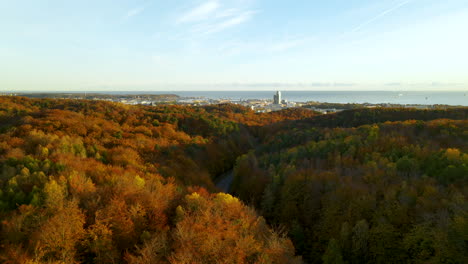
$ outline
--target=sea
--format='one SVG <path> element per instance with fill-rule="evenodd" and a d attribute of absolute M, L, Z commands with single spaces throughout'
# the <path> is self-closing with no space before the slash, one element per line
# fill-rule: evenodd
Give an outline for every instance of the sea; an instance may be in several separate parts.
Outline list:
<path fill-rule="evenodd" d="M 295 102 L 316 102 L 339 103 L 362 103 L 379 104 L 383 103 L 398 104 L 441 105 L 468 106 L 468 91 L 281 91 L 282 95 L 282 99 Z M 237 100 L 260 99 L 272 99 L 276 92 L 275 90 L 267 91 L 263 90 L 261 91 L 145 91 L 137 92 L 133 91 L 103 92 L 109 94 L 174 94 L 188 98 L 220 99 Z"/>

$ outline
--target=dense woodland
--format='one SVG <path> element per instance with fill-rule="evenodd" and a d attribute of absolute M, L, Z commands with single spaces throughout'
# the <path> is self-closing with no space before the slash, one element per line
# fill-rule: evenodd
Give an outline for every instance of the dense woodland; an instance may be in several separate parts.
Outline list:
<path fill-rule="evenodd" d="M 293 245 L 283 232 L 274 232 L 254 210 L 228 194 L 216 194 L 213 178 L 232 167 L 237 157 L 254 147 L 256 139 L 247 131 L 247 125 L 259 126 L 288 118 L 300 118 L 314 115 L 309 110 L 257 115 L 246 109 L 230 105 L 191 108 L 178 106 L 144 107 L 97 101 L 30 99 L 19 97 L 0 97 L 0 262 L 5 263 L 300 263 L 300 258 L 296 257 Z"/>
<path fill-rule="evenodd" d="M 267 126 L 260 146 L 239 158 L 234 173 L 233 193 L 257 208 L 270 224 L 285 227 L 299 254 L 309 263 L 468 263 L 468 132 L 467 109 L 423 111 L 400 109 L 363 109 Z"/>
<path fill-rule="evenodd" d="M 306 109 L 292 109 L 271 113 L 257 114 L 246 108 L 230 104 L 202 107 L 166 106 L 133 106 L 100 101 L 40 99 L 28 99 L 21 97 L 0 97 L 0 263 L 304 263 L 468 263 L 468 133 L 467 108 L 435 110 L 388 109 L 382 108 L 349 110 L 337 114 L 321 115 Z M 235 177 L 230 194 L 219 193 L 214 183 L 218 176 L 233 168 Z"/>

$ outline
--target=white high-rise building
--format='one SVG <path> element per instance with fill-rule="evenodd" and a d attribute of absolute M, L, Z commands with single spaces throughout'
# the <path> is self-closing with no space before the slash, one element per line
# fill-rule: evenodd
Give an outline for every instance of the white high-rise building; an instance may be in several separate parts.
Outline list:
<path fill-rule="evenodd" d="M 277 104 L 281 104 L 282 101 L 281 96 L 281 92 L 279 91 L 278 90 L 274 96 L 273 100 L 274 102 L 272 103 Z"/>

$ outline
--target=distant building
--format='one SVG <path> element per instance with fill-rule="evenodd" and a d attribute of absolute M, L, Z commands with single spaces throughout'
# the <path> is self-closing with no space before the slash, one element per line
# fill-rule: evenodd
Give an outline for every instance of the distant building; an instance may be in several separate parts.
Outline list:
<path fill-rule="evenodd" d="M 282 100 L 281 99 L 281 92 L 279 91 L 277 91 L 273 98 L 273 103 L 276 104 L 281 104 Z"/>

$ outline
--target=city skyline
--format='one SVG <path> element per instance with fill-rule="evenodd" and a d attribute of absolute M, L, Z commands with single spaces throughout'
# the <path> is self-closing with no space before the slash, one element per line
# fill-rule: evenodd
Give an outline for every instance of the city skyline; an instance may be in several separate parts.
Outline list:
<path fill-rule="evenodd" d="M 79 90 L 99 91 L 114 90 L 216 90 L 224 89 L 301 90 L 468 90 L 468 51 L 468 36 L 464 32 L 468 26 L 468 2 L 461 0 L 395 0 L 373 1 L 367 0 L 345 1 L 334 0 L 321 3 L 314 1 L 298 1 L 292 4 L 281 1 L 242 0 L 166 1 L 62 1 L 50 0 L 46 5 L 37 1 L 20 0 L 16 1 L 0 1 L 0 28 L 3 36 L 0 45 L 0 91 L 56 91 Z"/>

